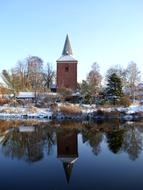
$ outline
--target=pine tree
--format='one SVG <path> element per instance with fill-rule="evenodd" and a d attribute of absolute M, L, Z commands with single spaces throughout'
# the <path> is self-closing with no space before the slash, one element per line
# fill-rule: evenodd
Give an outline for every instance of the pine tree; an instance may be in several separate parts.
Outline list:
<path fill-rule="evenodd" d="M 120 99 L 120 97 L 124 96 L 123 95 L 122 86 L 122 81 L 120 77 L 115 73 L 112 73 L 109 77 L 108 75 L 107 84 L 107 90 L 106 88 L 107 98 L 108 98 L 115 103 L 116 101 Z"/>

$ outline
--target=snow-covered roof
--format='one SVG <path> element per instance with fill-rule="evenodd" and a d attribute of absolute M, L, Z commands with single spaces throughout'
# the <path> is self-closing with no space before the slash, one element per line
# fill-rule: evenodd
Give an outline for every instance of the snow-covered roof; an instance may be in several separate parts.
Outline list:
<path fill-rule="evenodd" d="M 69 55 L 63 55 L 56 61 L 77 61 L 73 56 Z"/>
<path fill-rule="evenodd" d="M 19 94 L 15 97 L 20 98 L 34 98 L 35 97 L 34 92 L 19 92 Z"/>
<path fill-rule="evenodd" d="M 72 55 L 72 50 L 71 45 L 69 39 L 68 34 L 67 34 L 64 46 L 63 50 L 62 55 Z"/>
<path fill-rule="evenodd" d="M 73 95 L 71 96 L 80 96 L 81 95 L 80 92 L 76 92 L 71 94 Z"/>
<path fill-rule="evenodd" d="M 59 94 L 55 92 L 48 92 L 47 95 L 52 96 L 58 96 Z"/>
<path fill-rule="evenodd" d="M 64 46 L 62 53 L 62 56 L 56 61 L 62 61 L 60 62 L 67 61 L 78 61 L 71 55 L 73 55 L 71 46 L 68 35 L 67 34 Z"/>
<path fill-rule="evenodd" d="M 19 129 L 20 132 L 34 132 L 35 131 L 35 127 L 33 126 L 20 126 Z"/>

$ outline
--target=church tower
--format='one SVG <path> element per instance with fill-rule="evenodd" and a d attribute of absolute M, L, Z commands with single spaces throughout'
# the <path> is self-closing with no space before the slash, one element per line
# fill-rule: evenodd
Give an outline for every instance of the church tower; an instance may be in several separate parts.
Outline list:
<path fill-rule="evenodd" d="M 57 61 L 57 86 L 58 90 L 64 88 L 70 89 L 72 90 L 76 90 L 77 86 L 77 61 L 72 55 L 72 51 L 68 35 L 67 34 L 63 50 L 62 55 Z"/>

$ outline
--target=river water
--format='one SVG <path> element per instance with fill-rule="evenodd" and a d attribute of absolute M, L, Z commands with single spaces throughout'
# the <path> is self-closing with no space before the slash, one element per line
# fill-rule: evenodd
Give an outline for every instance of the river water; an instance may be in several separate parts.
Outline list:
<path fill-rule="evenodd" d="M 120 123 L 117 121 L 98 123 L 90 123 L 84 122 L 80 123 L 72 122 L 62 122 L 58 123 L 54 122 L 32 121 L 6 121 L 0 120 L 0 189 L 23 189 L 46 190 L 74 189 L 72 190 L 80 189 L 84 190 L 105 189 L 111 190 L 112 189 L 143 189 L 143 123 L 139 122 L 135 123 L 131 122 L 125 123 Z"/>

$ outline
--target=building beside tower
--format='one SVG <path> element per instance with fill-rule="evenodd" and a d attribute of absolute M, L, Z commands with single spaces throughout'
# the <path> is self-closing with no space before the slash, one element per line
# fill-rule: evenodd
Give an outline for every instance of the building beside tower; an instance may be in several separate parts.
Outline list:
<path fill-rule="evenodd" d="M 72 50 L 69 39 L 68 35 L 67 34 L 63 50 L 62 55 L 57 61 L 57 88 L 58 90 L 66 88 L 67 89 L 76 90 L 77 88 L 77 63 L 78 63 L 76 59 L 72 56 Z"/>

